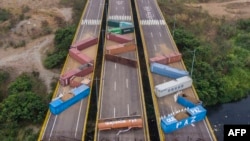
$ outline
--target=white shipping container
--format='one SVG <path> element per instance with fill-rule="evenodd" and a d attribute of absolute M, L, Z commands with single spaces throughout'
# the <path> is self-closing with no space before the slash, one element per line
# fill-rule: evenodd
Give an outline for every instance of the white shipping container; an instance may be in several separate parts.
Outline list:
<path fill-rule="evenodd" d="M 162 97 L 176 92 L 180 91 L 184 89 L 192 86 L 192 79 L 188 76 L 183 76 L 185 77 L 181 77 L 177 79 L 166 82 L 163 83 L 155 86 L 155 92 L 157 97 Z"/>

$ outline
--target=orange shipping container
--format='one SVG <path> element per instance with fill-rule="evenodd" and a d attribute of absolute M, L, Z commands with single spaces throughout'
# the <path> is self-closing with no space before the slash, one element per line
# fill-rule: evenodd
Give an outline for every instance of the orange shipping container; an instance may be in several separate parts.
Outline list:
<path fill-rule="evenodd" d="M 101 130 L 108 130 L 122 128 L 135 128 L 133 127 L 141 128 L 143 127 L 143 123 L 141 118 L 137 119 L 130 119 L 124 120 L 110 121 L 102 122 L 98 123 L 98 129 Z"/>
<path fill-rule="evenodd" d="M 114 55 L 123 53 L 131 51 L 134 51 L 136 47 L 136 45 L 134 44 L 119 44 L 117 45 L 109 46 L 106 48 L 106 52 L 107 54 L 111 54 Z"/>
<path fill-rule="evenodd" d="M 120 43 L 126 43 L 134 40 L 132 39 L 134 38 L 131 38 L 125 35 L 114 34 L 112 33 L 108 33 L 106 37 L 107 37 L 108 40 L 110 40 Z"/>

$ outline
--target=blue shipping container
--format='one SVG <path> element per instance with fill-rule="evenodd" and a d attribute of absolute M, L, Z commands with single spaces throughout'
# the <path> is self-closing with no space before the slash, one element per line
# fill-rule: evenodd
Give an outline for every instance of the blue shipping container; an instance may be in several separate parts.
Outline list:
<path fill-rule="evenodd" d="M 177 99 L 177 103 L 178 103 L 183 106 L 186 107 L 190 108 L 194 107 L 198 105 L 202 105 L 202 101 L 198 101 L 197 103 L 194 103 L 186 98 L 182 96 L 178 95 Z"/>
<path fill-rule="evenodd" d="M 167 65 L 157 63 L 153 62 L 155 63 L 151 63 L 150 68 L 151 68 L 151 72 L 160 75 L 172 78 L 174 79 L 179 78 L 184 76 L 188 76 L 189 74 L 190 73 L 184 70 L 179 69 L 171 67 Z"/>
<path fill-rule="evenodd" d="M 186 111 L 190 116 L 188 118 L 184 118 L 184 119 L 178 121 L 174 116 L 174 115 L 169 116 L 161 119 L 161 127 L 165 134 L 166 133 L 170 133 L 178 129 L 180 129 L 189 125 L 193 123 L 198 122 L 204 119 L 206 115 L 206 110 L 200 105 L 198 105 L 192 108 L 186 110 L 188 111 Z"/>
<path fill-rule="evenodd" d="M 65 101 L 62 100 L 61 97 L 58 97 L 54 99 L 54 100 L 50 102 L 49 107 L 49 108 L 51 112 L 52 113 L 56 115 L 59 114 L 82 99 L 88 96 L 90 91 L 90 89 L 86 84 L 85 86 L 84 84 L 72 90 L 71 93 L 73 96 L 72 98 L 68 99 Z"/>
<path fill-rule="evenodd" d="M 120 23 L 119 27 L 123 28 L 124 27 L 133 27 L 133 24 L 130 22 L 120 22 Z"/>

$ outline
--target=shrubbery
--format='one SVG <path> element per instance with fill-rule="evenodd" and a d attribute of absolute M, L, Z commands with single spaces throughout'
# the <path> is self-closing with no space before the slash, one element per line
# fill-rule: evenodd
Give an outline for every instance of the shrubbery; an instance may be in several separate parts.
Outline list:
<path fill-rule="evenodd" d="M 46 98 L 48 98 L 46 92 L 46 87 L 39 78 L 39 74 L 34 72 L 30 74 L 24 73 L 17 77 L 14 82 L 9 82 L 9 74 L 5 71 L 0 71 L 0 85 L 1 85 L 0 90 L 6 92 L 5 96 L 0 104 L 0 124 L 2 128 L 0 128 L 0 138 L 3 140 L 32 140 L 37 138 L 37 133 L 33 132 L 33 129 L 26 129 L 31 134 L 28 136 L 24 136 L 20 139 L 18 139 L 18 135 L 20 131 L 26 131 L 25 127 L 29 125 L 34 125 L 41 124 L 45 116 L 46 112 L 48 108 L 48 103 Z M 7 91 L 4 90 L 7 89 Z"/>
<path fill-rule="evenodd" d="M 250 79 L 250 55 L 249 40 L 250 36 L 249 32 L 250 28 L 250 19 L 234 21 L 227 21 L 224 19 L 219 20 L 208 16 L 203 17 L 196 17 L 191 23 L 199 23 L 199 32 L 197 32 L 197 25 L 193 24 L 189 24 L 181 19 L 182 18 L 174 20 L 175 16 L 171 15 L 171 11 L 167 11 L 165 14 L 169 20 L 171 27 L 175 23 L 175 29 L 170 28 L 174 35 L 174 39 L 178 48 L 183 55 L 184 62 L 189 72 L 191 72 L 192 61 L 194 50 L 196 50 L 193 74 L 194 84 L 200 99 L 203 100 L 205 105 L 211 105 L 239 100 L 242 98 L 246 97 L 250 89 L 250 83 L 246 82 Z M 211 25 L 209 30 L 215 33 L 212 38 L 207 31 L 207 23 L 200 24 L 205 18 L 210 23 L 216 23 L 213 28 Z M 186 15 L 192 16 L 187 13 L 194 13 L 195 11 L 190 12 L 186 8 Z M 168 6 L 162 3 L 161 8 Z M 177 3 L 179 7 L 182 3 Z"/>
<path fill-rule="evenodd" d="M 48 56 L 44 61 L 44 66 L 49 69 L 56 68 L 61 68 L 64 63 L 70 46 L 74 37 L 76 27 L 74 26 L 68 26 L 68 27 L 57 30 L 55 34 L 55 40 L 54 38 L 55 44 L 55 50 L 51 53 Z"/>

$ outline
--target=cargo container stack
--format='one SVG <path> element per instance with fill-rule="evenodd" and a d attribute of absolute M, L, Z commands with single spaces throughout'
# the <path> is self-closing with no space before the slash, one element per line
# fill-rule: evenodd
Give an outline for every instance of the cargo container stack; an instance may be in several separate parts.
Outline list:
<path fill-rule="evenodd" d="M 129 35 L 123 35 L 125 34 L 134 32 L 134 27 L 132 23 L 131 22 L 127 22 L 115 20 L 108 20 L 107 25 L 109 28 L 106 38 L 108 40 L 114 41 L 114 42 L 118 43 L 118 44 L 107 46 L 105 52 L 105 59 L 118 63 L 129 66 L 133 67 L 137 67 L 136 62 L 135 60 L 130 59 L 119 56 L 118 55 L 136 50 L 136 44 L 133 42 L 135 41 L 134 38 L 127 36 Z"/>
<path fill-rule="evenodd" d="M 109 33 L 122 34 L 126 34 L 134 32 L 134 26 L 133 24 L 129 22 L 125 22 L 116 20 L 108 20 L 108 22 L 107 22 L 109 27 L 108 31 Z"/>
<path fill-rule="evenodd" d="M 74 81 L 73 78 L 78 77 L 83 77 L 93 72 L 94 66 L 94 60 L 90 57 L 83 53 L 81 51 L 90 47 L 98 43 L 98 38 L 94 36 L 92 36 L 85 39 L 79 41 L 71 45 L 69 51 L 69 56 L 80 64 L 81 65 L 77 68 L 72 69 L 61 75 L 59 79 L 59 83 L 60 85 L 66 87 L 64 86 L 70 85 L 70 87 L 75 87 L 80 85 L 81 83 Z"/>

